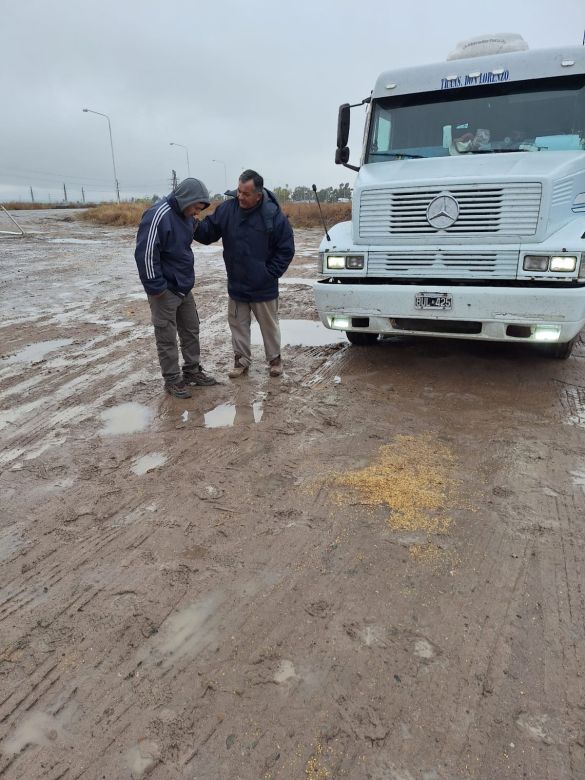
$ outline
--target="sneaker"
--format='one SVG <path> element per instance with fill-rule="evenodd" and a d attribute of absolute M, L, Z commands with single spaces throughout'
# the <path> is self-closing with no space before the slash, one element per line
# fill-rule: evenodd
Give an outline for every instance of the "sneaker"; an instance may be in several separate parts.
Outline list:
<path fill-rule="evenodd" d="M 184 372 L 183 376 L 185 384 L 189 385 L 204 386 L 218 385 L 218 381 L 213 377 L 205 373 L 201 365 L 200 364 L 197 371 L 188 371 Z"/>
<path fill-rule="evenodd" d="M 271 377 L 278 377 L 282 375 L 283 371 L 283 365 L 280 356 L 270 361 L 270 369 L 269 373 Z"/>
<path fill-rule="evenodd" d="M 240 377 L 248 372 L 248 366 L 241 364 L 236 357 L 233 368 L 229 370 L 228 375 L 229 378 L 236 378 Z"/>
<path fill-rule="evenodd" d="M 180 380 L 172 382 L 165 382 L 165 391 L 174 397 L 184 399 L 191 398 L 192 394 L 190 390 L 184 382 Z"/>

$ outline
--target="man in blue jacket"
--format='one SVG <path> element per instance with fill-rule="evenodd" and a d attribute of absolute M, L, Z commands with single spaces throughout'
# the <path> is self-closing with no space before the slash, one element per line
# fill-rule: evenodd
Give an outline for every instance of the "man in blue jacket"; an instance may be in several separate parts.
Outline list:
<path fill-rule="evenodd" d="M 189 398 L 192 394 L 188 385 L 216 385 L 216 380 L 204 372 L 200 362 L 199 319 L 194 299 L 191 291 L 194 285 L 194 257 L 191 247 L 195 223 L 193 217 L 209 206 L 210 201 L 207 187 L 197 178 L 187 178 L 178 185 L 175 191 L 156 203 L 143 214 L 137 235 L 135 257 L 141 281 L 148 298 L 161 370 L 167 393 L 179 398 Z M 180 371 L 177 333 L 179 338 L 183 360 L 182 376 Z"/>
<path fill-rule="evenodd" d="M 246 170 L 240 176 L 235 197 L 221 203 L 212 214 L 196 224 L 194 239 L 207 245 L 222 238 L 229 299 L 228 316 L 234 353 L 234 367 L 228 372 L 231 379 L 247 374 L 251 361 L 251 314 L 253 313 L 260 327 L 271 376 L 282 376 L 281 341 L 278 314 L 278 280 L 288 268 L 295 251 L 293 233 L 287 217 L 283 213 L 273 193 L 264 188 L 263 176 L 252 170 Z"/>

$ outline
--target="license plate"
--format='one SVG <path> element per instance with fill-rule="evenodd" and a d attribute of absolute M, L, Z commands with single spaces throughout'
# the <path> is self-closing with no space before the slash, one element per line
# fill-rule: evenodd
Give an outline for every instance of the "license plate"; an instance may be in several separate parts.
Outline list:
<path fill-rule="evenodd" d="M 415 295 L 415 308 L 421 310 L 452 310 L 452 298 L 451 294 L 436 292 L 420 292 Z"/>

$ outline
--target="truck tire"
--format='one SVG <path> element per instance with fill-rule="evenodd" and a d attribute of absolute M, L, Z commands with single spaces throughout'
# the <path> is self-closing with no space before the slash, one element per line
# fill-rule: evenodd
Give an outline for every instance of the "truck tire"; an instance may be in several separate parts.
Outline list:
<path fill-rule="evenodd" d="M 370 346 L 377 342 L 379 334 L 376 333 L 366 332 L 346 331 L 346 335 L 351 344 L 358 346 Z"/>
<path fill-rule="evenodd" d="M 577 336 L 567 342 L 544 345 L 541 349 L 544 355 L 550 358 L 564 360 L 569 358 L 571 354 L 578 337 Z"/>

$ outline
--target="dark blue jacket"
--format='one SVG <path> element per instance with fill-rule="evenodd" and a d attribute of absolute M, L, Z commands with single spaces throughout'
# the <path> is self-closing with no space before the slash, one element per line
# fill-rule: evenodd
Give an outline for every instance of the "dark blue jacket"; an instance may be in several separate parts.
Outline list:
<path fill-rule="evenodd" d="M 194 287 L 194 258 L 191 246 L 195 222 L 192 217 L 184 217 L 175 197 L 171 194 L 158 201 L 143 214 L 137 234 L 135 256 L 140 278 L 147 294 L 156 295 L 167 289 L 184 296 Z"/>
<path fill-rule="evenodd" d="M 242 210 L 236 198 L 231 198 L 218 206 L 215 212 L 196 224 L 194 239 L 200 243 L 207 244 L 223 239 L 223 253 L 227 274 L 228 293 L 232 299 L 248 302 L 261 302 L 278 298 L 278 280 L 287 269 L 294 255 L 295 250 L 293 233 L 287 217 L 283 213 L 273 193 L 264 188 L 262 201 L 254 209 Z"/>

